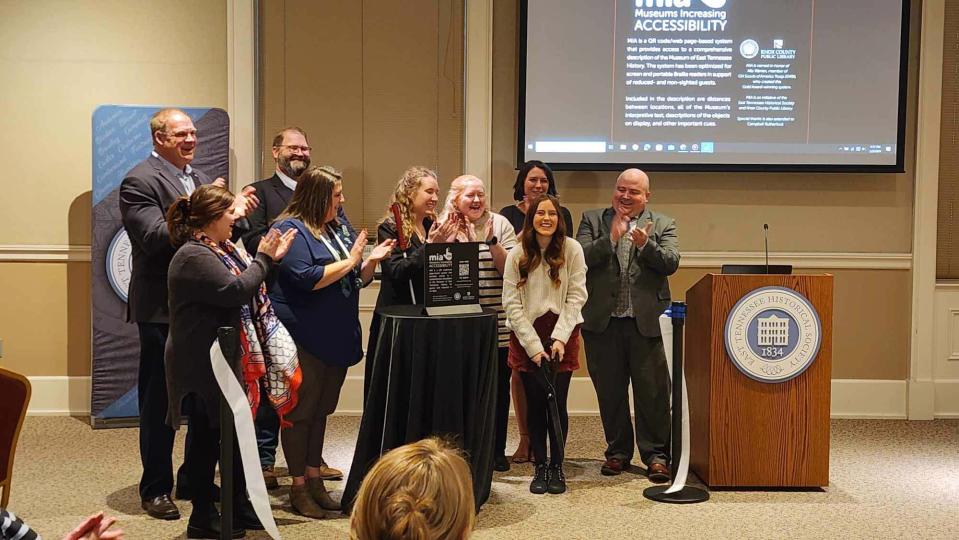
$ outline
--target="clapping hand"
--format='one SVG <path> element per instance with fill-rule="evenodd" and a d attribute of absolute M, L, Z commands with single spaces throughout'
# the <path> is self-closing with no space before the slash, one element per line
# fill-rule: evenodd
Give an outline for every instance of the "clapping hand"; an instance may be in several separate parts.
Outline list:
<path fill-rule="evenodd" d="M 113 517 L 105 517 L 102 511 L 87 518 L 82 522 L 73 530 L 65 535 L 63 540 L 121 540 L 125 538 L 123 530 L 108 530 L 117 520 Z"/>
<path fill-rule="evenodd" d="M 486 221 L 482 234 L 478 234 L 475 228 L 472 224 L 468 224 L 467 229 L 467 238 L 469 242 L 483 241 L 487 242 L 491 240 L 493 231 L 492 226 L 492 217 Z"/>
<path fill-rule="evenodd" d="M 221 177 L 217 177 L 212 183 L 214 186 L 222 188 L 227 189 L 227 183 L 225 179 Z"/>
<path fill-rule="evenodd" d="M 275 261 L 282 259 L 288 251 L 297 233 L 297 229 L 291 228 L 281 235 L 278 229 L 271 228 L 265 236 L 261 240 L 258 248 L 258 252 L 263 253 Z"/>
<path fill-rule="evenodd" d="M 233 209 L 235 216 L 239 219 L 244 218 L 251 213 L 258 206 L 259 202 L 255 194 L 255 188 L 251 186 L 247 186 L 235 197 Z"/>
<path fill-rule="evenodd" d="M 368 242 L 367 240 L 368 234 L 366 229 L 362 229 L 359 233 L 350 251 L 350 258 L 353 262 L 354 266 L 362 261 L 363 252 Z"/>
<path fill-rule="evenodd" d="M 613 243 L 618 242 L 621 237 L 627 232 L 630 219 L 627 214 L 621 214 L 617 213 L 613 217 L 610 227 L 610 238 Z"/>
<path fill-rule="evenodd" d="M 631 239 L 635 247 L 641 248 L 645 245 L 649 238 L 653 228 L 653 221 L 648 221 L 643 228 L 637 227 L 630 232 Z"/>
<path fill-rule="evenodd" d="M 452 212 L 448 217 L 446 221 L 438 225 L 435 224 L 430 230 L 427 240 L 428 243 L 438 243 L 449 242 L 454 239 L 459 227 L 459 222 L 461 218 Z"/>
<path fill-rule="evenodd" d="M 389 256 L 393 248 L 396 244 L 396 240 L 392 239 L 387 239 L 373 248 L 370 255 L 367 260 L 374 263 L 377 263 Z"/>

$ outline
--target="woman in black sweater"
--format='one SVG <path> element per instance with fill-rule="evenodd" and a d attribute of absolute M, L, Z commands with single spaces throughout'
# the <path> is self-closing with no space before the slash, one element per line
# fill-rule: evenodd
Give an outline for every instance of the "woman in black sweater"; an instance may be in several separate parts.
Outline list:
<path fill-rule="evenodd" d="M 396 241 L 390 256 L 380 262 L 381 280 L 376 309 L 389 306 L 421 304 L 423 300 L 423 246 L 429 242 L 447 242 L 456 235 L 456 221 L 450 220 L 444 226 L 433 228 L 436 207 L 439 199 L 439 190 L 436 173 L 428 168 L 415 165 L 406 170 L 398 181 L 391 198 L 389 211 L 377 228 L 377 245 L 389 239 Z M 380 317 L 375 311 L 371 323 L 365 361 L 364 400 L 371 380 L 376 342 L 379 333 Z"/>

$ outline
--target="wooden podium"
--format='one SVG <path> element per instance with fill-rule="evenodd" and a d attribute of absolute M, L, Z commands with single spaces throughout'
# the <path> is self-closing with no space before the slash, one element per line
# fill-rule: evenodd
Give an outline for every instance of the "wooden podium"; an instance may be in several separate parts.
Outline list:
<path fill-rule="evenodd" d="M 730 275 L 708 274 L 686 292 L 687 303 L 685 372 L 688 390 L 690 433 L 690 467 L 708 487 L 828 487 L 833 284 L 833 275 Z M 730 313 L 742 298 L 763 287 L 783 287 L 794 290 L 809 300 L 818 315 L 821 330 L 818 354 L 806 370 L 784 382 L 763 382 L 746 375 L 727 354 L 725 326 Z"/>

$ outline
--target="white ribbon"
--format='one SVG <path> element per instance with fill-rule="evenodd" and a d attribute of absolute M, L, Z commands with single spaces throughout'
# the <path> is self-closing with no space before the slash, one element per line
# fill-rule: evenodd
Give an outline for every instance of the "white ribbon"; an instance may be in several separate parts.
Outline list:
<path fill-rule="evenodd" d="M 682 423 L 681 434 L 682 440 L 680 461 L 672 484 L 664 493 L 668 494 L 680 491 L 684 488 L 688 475 L 690 447 L 690 430 L 689 421 L 688 398 L 685 376 L 683 374 L 682 385 Z M 659 320 L 662 332 L 663 341 L 670 379 L 672 380 L 673 357 L 672 344 L 673 329 L 671 317 L 661 316 Z"/>
<path fill-rule="evenodd" d="M 256 514 L 268 534 L 275 540 L 280 540 L 281 537 L 273 517 L 269 496 L 263 478 L 256 443 L 252 414 L 246 394 L 227 361 L 217 340 L 211 347 L 210 355 L 213 372 L 219 387 L 233 414 L 236 439 L 238 444 L 249 497 Z M 259 406 L 271 406 L 268 401 L 262 400 Z"/>

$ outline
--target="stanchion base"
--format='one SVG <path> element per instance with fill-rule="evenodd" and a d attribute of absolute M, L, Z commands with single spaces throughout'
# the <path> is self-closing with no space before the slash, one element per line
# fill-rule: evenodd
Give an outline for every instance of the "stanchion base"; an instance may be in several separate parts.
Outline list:
<path fill-rule="evenodd" d="M 644 490 L 643 495 L 649 499 L 658 502 L 676 504 L 688 504 L 704 502 L 708 500 L 710 496 L 707 491 L 691 486 L 685 486 L 682 490 L 672 493 L 664 493 L 669 487 L 669 485 L 651 487 Z"/>

